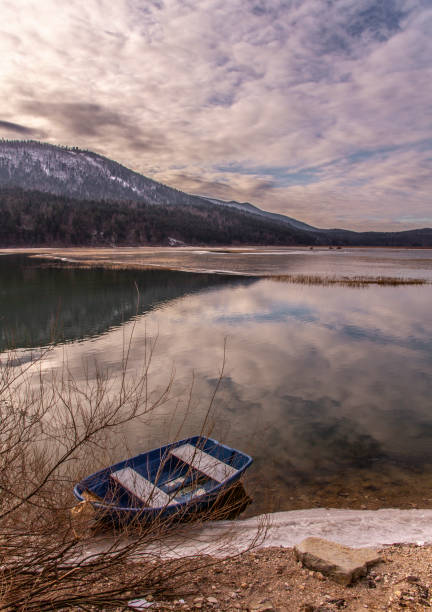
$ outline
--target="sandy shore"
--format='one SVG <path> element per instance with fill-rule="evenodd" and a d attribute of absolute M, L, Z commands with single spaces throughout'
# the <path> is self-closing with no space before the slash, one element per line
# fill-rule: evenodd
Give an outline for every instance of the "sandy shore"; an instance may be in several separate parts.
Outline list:
<path fill-rule="evenodd" d="M 392 510 L 366 511 L 315 509 L 282 513 L 243 520 L 217 522 L 188 527 L 161 543 L 158 552 L 164 558 L 180 557 L 186 566 L 189 558 L 200 559 L 201 565 L 186 582 L 173 579 L 163 594 L 144 594 L 153 602 L 152 609 L 217 610 L 229 611 L 238 610 L 261 612 L 330 612 L 343 609 L 358 612 L 366 610 L 395 612 L 400 610 L 427 611 L 432 605 L 432 510 Z M 309 570 L 296 561 L 292 547 L 304 538 L 313 535 L 357 547 L 374 546 L 382 560 L 370 570 L 368 575 L 347 588 L 320 574 Z M 253 544 L 255 548 L 238 555 Z"/>
<path fill-rule="evenodd" d="M 350 612 L 382 611 L 393 612 L 426 612 L 432 608 L 432 585 L 431 581 L 432 547 L 389 546 L 379 550 L 382 561 L 371 569 L 368 575 L 348 588 L 338 584 L 318 573 L 310 571 L 296 562 L 292 549 L 272 548 L 252 552 L 208 566 L 195 572 L 189 581 L 181 583 L 173 581 L 171 594 L 150 596 L 153 604 L 150 609 L 177 610 L 205 610 L 259 612 L 335 612 L 339 610 Z"/>

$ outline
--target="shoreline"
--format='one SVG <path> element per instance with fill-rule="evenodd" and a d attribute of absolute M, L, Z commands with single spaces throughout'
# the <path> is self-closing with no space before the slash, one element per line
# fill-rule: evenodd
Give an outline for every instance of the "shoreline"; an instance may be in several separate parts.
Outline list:
<path fill-rule="evenodd" d="M 355 612 L 365 609 L 392 612 L 403 609 L 419 612 L 430 608 L 432 604 L 431 576 L 430 572 L 432 557 L 432 510 L 345 511 L 318 509 L 305 511 L 284 512 L 252 519 L 199 524 L 187 526 L 148 549 L 143 548 L 141 557 L 143 564 L 148 554 L 162 565 L 179 562 L 185 567 L 196 564 L 188 583 L 174 577 L 163 592 L 133 593 L 133 599 L 139 599 L 154 609 L 173 610 L 208 610 L 256 612 L 333 612 L 342 609 Z M 366 575 L 347 587 L 334 581 L 318 571 L 312 571 L 297 561 L 293 546 L 310 535 L 352 546 L 373 546 L 379 559 Z M 103 546 L 90 548 L 86 552 L 92 554 L 109 547 L 112 542 L 106 538 Z M 415 540 L 421 531 L 424 540 Z M 140 564 L 140 549 L 135 560 Z M 260 542 L 260 533 L 267 538 Z M 353 541 L 353 532 L 358 539 Z"/>
<path fill-rule="evenodd" d="M 329 251 L 337 253 L 345 253 L 344 249 L 353 250 L 357 252 L 374 250 L 383 252 L 412 251 L 423 251 L 432 249 L 421 248 L 383 247 L 345 247 L 340 249 L 325 247 L 226 247 L 158 247 L 86 247 L 74 248 L 42 247 L 0 249 L 0 255 L 27 255 L 30 259 L 47 260 L 54 267 L 56 263 L 63 268 L 84 269 L 131 270 L 143 271 L 148 270 L 175 271 L 185 273 L 223 275 L 241 278 L 264 279 L 280 283 L 322 286 L 339 286 L 363 288 L 373 285 L 386 286 L 419 286 L 432 284 L 430 279 L 409 275 L 405 276 L 369 275 L 344 275 L 319 272 L 305 273 L 273 273 L 253 269 L 234 270 L 231 266 L 225 268 L 220 260 L 217 268 L 212 265 L 197 267 L 196 262 L 184 261 L 180 263 L 177 254 L 186 256 L 206 255 L 219 256 L 232 255 L 253 256 L 276 255 L 328 255 Z"/>
<path fill-rule="evenodd" d="M 202 566 L 194 569 L 189 581 L 185 583 L 181 578 L 170 582 L 165 592 L 134 594 L 134 598 L 151 605 L 152 609 L 173 610 L 215 610 L 224 612 L 332 612 L 343 610 L 350 612 L 377 611 L 397 612 L 403 609 L 412 612 L 424 612 L 432 607 L 432 596 L 430 567 L 432 556 L 432 546 L 396 545 L 377 549 L 379 560 L 366 575 L 347 587 L 337 583 L 319 572 L 311 571 L 296 560 L 293 549 L 276 547 L 246 552 L 242 555 L 224 560 L 210 558 L 202 561 Z M 118 612 L 125 608 L 117 608 Z"/>

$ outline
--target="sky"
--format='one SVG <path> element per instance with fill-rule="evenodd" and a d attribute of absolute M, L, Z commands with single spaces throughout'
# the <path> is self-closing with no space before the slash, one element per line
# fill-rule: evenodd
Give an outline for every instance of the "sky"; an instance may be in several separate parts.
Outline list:
<path fill-rule="evenodd" d="M 356 230 L 397 230 L 432 226 L 432 2 L 428 0 L 42 0 L 0 0 L 0 138 L 31 139 L 84 148 L 100 153 L 152 178 L 191 193 L 251 203 L 271 211 L 282 213 L 319 227 L 343 227 Z"/>

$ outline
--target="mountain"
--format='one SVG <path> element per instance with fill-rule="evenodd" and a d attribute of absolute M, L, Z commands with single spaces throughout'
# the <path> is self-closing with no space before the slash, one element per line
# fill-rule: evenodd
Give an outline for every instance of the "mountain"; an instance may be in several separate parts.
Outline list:
<path fill-rule="evenodd" d="M 85 200 L 142 201 L 155 204 L 166 203 L 190 204 L 198 198 L 166 186 L 131 170 L 114 161 L 89 151 L 73 148 L 61 147 L 34 141 L 10 141 L 2 140 L 0 144 L 0 187 L 20 187 L 26 190 L 35 190 Z"/>
<path fill-rule="evenodd" d="M 299 229 L 318 232 L 323 231 L 318 228 L 314 227 L 290 217 L 283 215 L 266 211 L 259 208 L 249 203 L 241 203 L 234 201 L 228 201 L 201 196 L 205 199 L 212 203 L 217 205 L 230 207 L 248 213 L 266 218 L 278 222 L 290 225 Z"/>
<path fill-rule="evenodd" d="M 136 244 L 237 244 L 399 246 L 432 246 L 432 229 L 426 229 L 392 233 L 380 232 L 357 233 L 342 229 L 328 230 L 313 227 L 290 217 L 265 211 L 251 204 L 187 194 L 157 182 L 93 152 L 32 141 L 11 141 L 1 140 L 0 145 L 0 246 Z"/>
<path fill-rule="evenodd" d="M 190 195 L 157 182 L 131 170 L 114 161 L 92 152 L 73 148 L 60 147 L 34 141 L 4 141 L 0 142 L 0 187 L 20 187 L 26 190 L 36 190 L 79 199 L 92 200 L 133 201 L 160 204 L 192 205 L 207 202 L 220 206 L 231 208 L 291 225 L 299 229 L 316 230 L 318 229 L 286 216 L 266 212 L 250 204 Z"/>

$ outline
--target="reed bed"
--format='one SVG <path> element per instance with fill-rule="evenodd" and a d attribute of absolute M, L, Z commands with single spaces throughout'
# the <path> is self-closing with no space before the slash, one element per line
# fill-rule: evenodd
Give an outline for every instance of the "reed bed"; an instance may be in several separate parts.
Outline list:
<path fill-rule="evenodd" d="M 337 285 L 349 287 L 357 287 L 361 288 L 373 285 L 385 286 L 422 285 L 431 284 L 425 279 L 405 277 L 367 276 L 340 277 L 334 276 L 310 275 L 302 274 L 300 275 L 270 275 L 265 277 L 273 281 L 297 284 L 326 286 Z"/>

